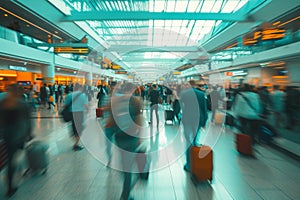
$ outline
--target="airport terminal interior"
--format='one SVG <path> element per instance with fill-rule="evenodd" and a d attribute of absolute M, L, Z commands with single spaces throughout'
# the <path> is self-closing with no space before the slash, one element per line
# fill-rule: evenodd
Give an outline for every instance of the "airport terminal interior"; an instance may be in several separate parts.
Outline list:
<path fill-rule="evenodd" d="M 89 199 L 117 200 L 121 199 L 150 200 L 158 199 L 177 200 L 211 199 L 216 200 L 251 200 L 300 199 L 300 29 L 300 1 L 295 0 L 69 0 L 1 0 L 0 6 L 0 199 L 33 200 L 58 200 Z M 14 101 L 25 107 L 27 115 L 7 115 L 7 106 L 12 106 Z M 250 154 L 240 150 L 239 136 L 249 139 Z M 18 146 L 9 139 L 22 132 L 26 134 L 23 145 Z M 73 112 L 72 119 L 66 122 L 62 113 L 66 107 Z M 194 123 L 198 127 L 195 134 L 188 132 Z M 247 119 L 246 115 L 254 112 L 258 118 Z M 198 177 L 208 172 L 210 176 L 202 179 Z M 195 159 L 192 149 L 199 149 Z M 12 179 L 8 179 L 10 172 L 14 170 Z M 34 149 L 43 153 L 32 154 Z"/>

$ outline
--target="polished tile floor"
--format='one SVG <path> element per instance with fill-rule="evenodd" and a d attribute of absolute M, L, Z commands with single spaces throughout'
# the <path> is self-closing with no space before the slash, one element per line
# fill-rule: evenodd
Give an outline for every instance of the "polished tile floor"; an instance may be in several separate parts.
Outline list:
<path fill-rule="evenodd" d="M 208 124 L 205 130 L 201 131 L 199 142 L 213 147 L 214 157 L 213 183 L 202 182 L 195 185 L 191 179 L 191 175 L 183 170 L 184 160 L 184 152 L 181 148 L 182 144 L 182 127 L 177 124 L 171 125 L 160 123 L 159 128 L 146 126 L 145 131 L 149 134 L 155 133 L 155 140 L 145 140 L 150 150 L 154 145 L 156 150 L 152 158 L 149 180 L 145 181 L 138 179 L 132 191 L 132 196 L 137 200 L 152 200 L 156 199 L 175 200 L 215 199 L 222 200 L 232 199 L 241 200 L 267 199 L 266 200 L 300 199 L 300 163 L 265 145 L 255 146 L 255 158 L 241 156 L 236 152 L 234 139 L 235 130 L 218 125 Z M 69 135 L 70 129 L 69 125 L 61 122 L 56 111 L 43 109 L 39 109 L 33 113 L 33 119 L 35 139 L 45 141 L 49 146 L 50 163 L 47 174 L 30 174 L 24 178 L 20 173 L 25 169 L 26 165 L 21 166 L 15 178 L 20 190 L 10 199 L 23 200 L 71 200 L 75 199 L 82 200 L 92 200 L 97 199 L 112 200 L 120 198 L 123 180 L 122 175 L 119 171 L 105 166 L 107 159 L 105 155 L 105 141 L 101 129 L 102 118 L 96 120 L 93 105 L 87 117 L 86 126 L 81 142 L 87 147 L 81 151 L 75 152 L 71 150 L 72 140 Z M 5 175 L 3 170 L 0 174 L 0 199 L 5 199 Z M 113 146 L 113 164 L 118 162 L 118 155 Z M 149 117 L 149 110 L 144 110 L 145 119 Z M 20 152 L 20 163 L 24 152 Z M 163 113 L 161 109 L 160 114 L 163 120 Z"/>

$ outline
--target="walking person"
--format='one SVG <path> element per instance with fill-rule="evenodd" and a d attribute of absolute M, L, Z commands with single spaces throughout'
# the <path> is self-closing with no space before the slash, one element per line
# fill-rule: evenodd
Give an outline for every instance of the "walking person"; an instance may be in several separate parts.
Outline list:
<path fill-rule="evenodd" d="M 210 108 L 212 113 L 211 118 L 211 122 L 214 122 L 216 110 L 217 110 L 219 106 L 219 102 L 221 101 L 221 96 L 219 91 L 218 91 L 216 86 L 213 86 L 213 89 L 207 97 L 207 101 L 209 102 Z"/>
<path fill-rule="evenodd" d="M 116 145 L 120 148 L 121 162 L 122 169 L 124 174 L 124 180 L 122 192 L 121 197 L 122 200 L 126 200 L 131 199 L 131 190 L 134 186 L 133 181 L 133 168 L 135 160 L 137 153 L 137 149 L 140 143 L 139 135 L 143 126 L 143 122 L 142 109 L 143 103 L 140 97 L 134 96 L 134 85 L 127 83 L 123 88 L 124 93 L 120 96 L 116 96 L 112 97 L 112 106 L 114 119 L 116 123 L 117 129 L 115 133 L 115 141 Z"/>
<path fill-rule="evenodd" d="M 98 108 L 100 108 L 102 106 L 104 97 L 105 97 L 106 93 L 104 87 L 101 85 L 99 88 L 99 92 L 97 93 L 97 97 L 96 97 L 98 100 Z"/>
<path fill-rule="evenodd" d="M 191 87 L 183 90 L 180 95 L 180 100 L 182 111 L 182 121 L 184 129 L 184 134 L 186 141 L 187 145 L 186 156 L 186 163 L 183 168 L 187 171 L 190 171 L 190 161 L 189 150 L 192 145 L 197 145 L 197 138 L 199 138 L 200 132 L 200 128 L 205 126 L 206 122 L 208 118 L 206 100 L 205 96 L 205 92 L 201 91 L 202 90 L 197 89 L 198 86 L 194 80 L 189 81 Z"/>
<path fill-rule="evenodd" d="M 251 136 L 253 144 L 258 140 L 260 140 L 260 137 L 258 133 L 260 133 L 261 118 L 260 116 L 263 112 L 262 108 L 262 104 L 259 95 L 253 91 L 252 86 L 248 84 L 244 84 L 241 89 L 241 91 L 237 93 L 233 107 L 233 111 L 235 116 L 239 119 L 240 123 L 240 127 L 242 132 Z"/>
<path fill-rule="evenodd" d="M 83 92 L 83 88 L 80 84 L 76 83 L 74 86 L 74 90 L 73 92 L 68 94 L 65 99 L 65 105 L 67 105 L 70 103 L 72 104 L 71 109 L 70 107 L 73 116 L 72 121 L 72 134 L 74 138 L 75 141 L 72 149 L 75 151 L 79 151 L 83 149 L 83 147 L 79 145 L 80 137 L 83 131 L 84 127 L 84 112 L 88 110 L 88 99 L 87 95 Z"/>
<path fill-rule="evenodd" d="M 154 110 L 156 116 L 157 128 L 159 125 L 159 120 L 158 109 L 159 97 L 160 99 L 157 85 L 153 85 L 149 95 L 149 99 L 151 103 L 150 106 L 150 120 L 149 124 L 152 125 L 153 125 L 153 112 Z"/>
<path fill-rule="evenodd" d="M 17 186 L 13 185 L 13 179 L 16 168 L 15 157 L 16 153 L 18 149 L 23 149 L 25 141 L 31 137 L 31 133 L 30 110 L 29 106 L 24 100 L 23 95 L 24 93 L 22 88 L 16 84 L 8 86 L 6 95 L 0 102 L 0 131 L 2 131 L 4 142 L 5 140 L 7 151 L 8 157 L 7 180 L 7 191 L 6 195 L 9 197 L 13 195 L 17 190 Z"/>

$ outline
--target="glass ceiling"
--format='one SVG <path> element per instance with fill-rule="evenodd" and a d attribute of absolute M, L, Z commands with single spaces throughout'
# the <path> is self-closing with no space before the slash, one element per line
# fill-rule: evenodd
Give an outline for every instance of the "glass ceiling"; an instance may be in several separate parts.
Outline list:
<path fill-rule="evenodd" d="M 201 39 L 207 34 L 212 33 L 217 26 L 221 26 L 223 22 L 234 22 L 239 20 L 239 17 L 246 14 L 238 15 L 233 19 L 235 13 L 239 13 L 240 9 L 247 4 L 249 0 L 85 0 L 48 0 L 53 4 L 60 7 L 64 6 L 61 10 L 70 10 L 66 13 L 70 21 L 82 21 L 88 24 L 91 29 L 107 44 L 108 48 L 112 53 L 120 66 L 127 70 L 134 70 L 138 73 L 139 68 L 148 66 L 149 70 L 165 68 L 165 72 L 175 69 L 189 62 L 189 59 L 183 59 L 190 56 L 191 52 L 195 55 L 194 51 L 187 50 L 187 47 L 198 47 Z M 204 55 L 203 49 L 192 59 L 196 59 Z M 173 51 L 165 47 L 176 47 L 177 51 Z M 177 48 L 183 48 L 180 53 Z M 152 50 L 154 46 L 157 50 Z M 151 50 L 147 51 L 150 46 Z M 186 60 L 186 63 L 181 61 Z"/>

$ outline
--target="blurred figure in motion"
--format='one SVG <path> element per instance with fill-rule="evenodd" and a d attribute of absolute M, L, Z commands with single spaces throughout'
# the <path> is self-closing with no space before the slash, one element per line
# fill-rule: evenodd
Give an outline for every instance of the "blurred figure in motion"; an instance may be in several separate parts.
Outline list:
<path fill-rule="evenodd" d="M 112 97 L 112 112 L 117 128 L 115 135 L 115 140 L 116 144 L 120 149 L 121 160 L 121 164 L 124 175 L 124 179 L 123 188 L 121 198 L 123 200 L 133 199 L 130 197 L 130 193 L 133 186 L 132 175 L 133 174 L 132 169 L 134 165 L 135 158 L 137 151 L 137 149 L 140 143 L 139 134 L 141 134 L 141 130 L 143 125 L 144 120 L 142 114 L 142 108 L 143 104 L 141 98 L 133 95 L 135 90 L 135 88 L 133 84 L 128 83 L 123 86 L 123 94 L 119 94 Z"/>
<path fill-rule="evenodd" d="M 155 112 L 157 124 L 157 128 L 159 125 L 159 120 L 158 109 L 158 105 L 159 101 L 158 103 L 160 96 L 159 98 L 159 93 L 158 88 L 156 84 L 155 83 L 152 87 L 152 89 L 149 94 L 149 99 L 151 103 L 150 106 L 150 120 L 149 124 L 152 125 L 153 123 L 153 111 Z"/>
<path fill-rule="evenodd" d="M 106 153 L 108 161 L 107 166 L 110 166 L 112 157 L 112 144 L 114 141 L 114 135 L 118 129 L 117 128 L 116 123 L 114 120 L 112 112 L 111 99 L 113 94 L 114 88 L 116 83 L 115 82 L 111 84 L 111 88 L 109 94 L 104 97 L 103 100 L 103 109 L 105 113 L 104 118 L 105 121 L 104 126 L 104 133 L 106 137 Z"/>
<path fill-rule="evenodd" d="M 2 132 L 0 135 L 3 135 L 3 138 L 6 143 L 8 156 L 7 181 L 7 191 L 6 195 L 9 197 L 13 195 L 16 191 L 17 187 L 13 185 L 13 181 L 14 173 L 16 168 L 14 160 L 16 153 L 18 149 L 22 149 L 26 140 L 27 139 L 31 138 L 31 134 L 30 109 L 29 105 L 24 101 L 23 94 L 24 92 L 22 87 L 15 84 L 7 87 L 7 92 L 3 98 L 0 102 L 0 131 Z"/>
<path fill-rule="evenodd" d="M 106 94 L 104 87 L 101 85 L 99 87 L 99 92 L 98 92 L 96 97 L 98 100 L 98 107 L 99 109 L 102 105 L 103 100 Z"/>
<path fill-rule="evenodd" d="M 260 115 L 261 115 L 263 111 L 262 108 L 262 104 L 259 95 L 253 91 L 252 86 L 248 84 L 244 84 L 242 87 L 240 92 L 238 92 L 235 98 L 234 106 L 233 111 L 236 117 L 239 119 L 240 123 L 240 128 L 242 132 L 251 136 L 252 138 L 252 142 L 255 143 L 256 139 L 260 140 L 260 138 L 256 138 L 257 136 L 260 137 L 259 135 L 260 131 L 261 119 Z"/>
<path fill-rule="evenodd" d="M 213 86 L 212 89 L 213 89 L 207 97 L 207 101 L 210 106 L 209 105 L 208 108 L 210 107 L 210 108 L 212 112 L 211 118 L 211 122 L 214 122 L 216 110 L 218 109 L 219 105 L 219 101 L 221 101 L 221 97 L 220 92 L 216 89 L 218 89 L 217 86 Z"/>
<path fill-rule="evenodd" d="M 190 164 L 189 147 L 192 145 L 197 145 L 196 142 L 197 138 L 199 138 L 200 130 L 201 127 L 205 127 L 206 122 L 208 118 L 206 100 L 205 96 L 205 92 L 204 92 L 196 88 L 198 87 L 195 81 L 191 79 L 190 83 L 190 88 L 185 89 L 181 92 L 180 99 L 181 106 L 182 110 L 182 121 L 184 129 L 184 135 L 186 139 L 187 144 L 186 159 L 186 163 L 184 167 L 185 171 L 190 171 Z"/>
<path fill-rule="evenodd" d="M 80 137 L 83 131 L 84 127 L 84 112 L 89 109 L 88 108 L 88 99 L 87 95 L 83 92 L 83 88 L 80 84 L 76 83 L 74 86 L 74 92 L 68 94 L 65 99 L 65 105 L 67 105 L 71 102 L 72 102 L 72 106 L 70 108 L 73 115 L 72 122 L 72 128 L 73 136 L 75 140 L 75 142 L 72 149 L 75 151 L 79 151 L 83 149 L 83 147 L 79 145 L 78 144 L 80 140 Z"/>
<path fill-rule="evenodd" d="M 297 115 L 300 111 L 300 93 L 297 87 L 295 86 L 288 86 L 286 90 L 285 107 L 286 107 L 285 109 L 287 117 L 286 128 L 288 129 L 292 129 L 295 127 L 297 120 Z"/>
<path fill-rule="evenodd" d="M 282 113 L 284 112 L 284 105 L 285 93 L 279 89 L 281 87 L 278 85 L 274 85 L 273 88 L 274 90 L 272 94 L 272 109 L 274 113 L 275 121 L 275 126 L 279 128 L 283 125 L 283 117 Z"/>

